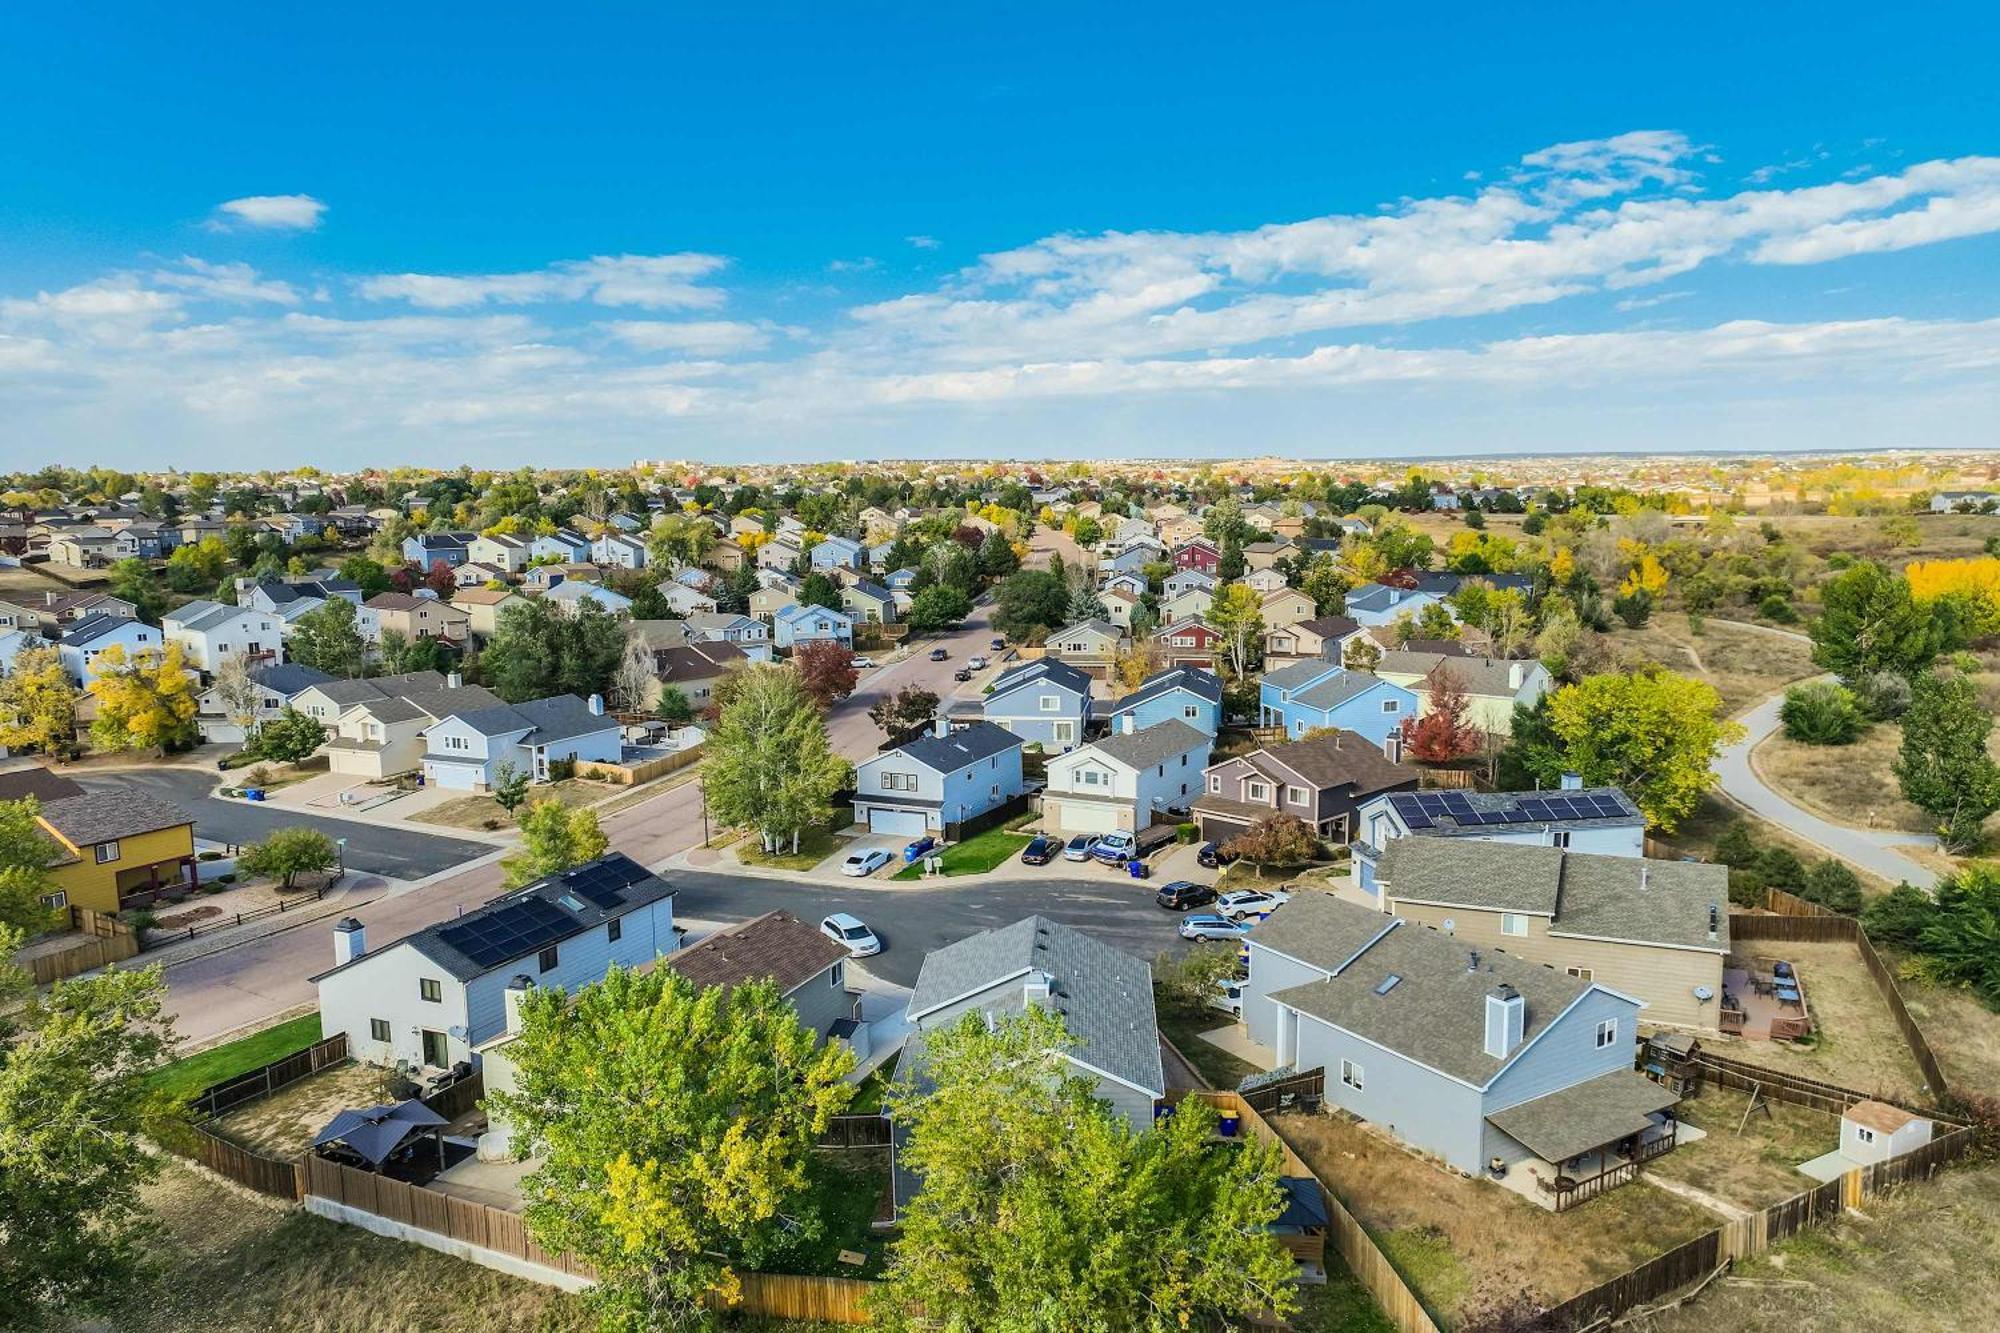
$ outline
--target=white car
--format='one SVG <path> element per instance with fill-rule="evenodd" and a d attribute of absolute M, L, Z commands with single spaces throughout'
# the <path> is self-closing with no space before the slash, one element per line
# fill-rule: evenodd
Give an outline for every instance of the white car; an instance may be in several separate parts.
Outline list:
<path fill-rule="evenodd" d="M 850 665 L 851 669 L 857 670 L 870 669 L 875 665 L 871 657 L 864 655 L 858 655 L 851 658 Z"/>
<path fill-rule="evenodd" d="M 892 861 L 893 857 L 887 849 L 876 848 L 851 853 L 842 863 L 842 874 L 858 877 L 865 877 Z"/>
<path fill-rule="evenodd" d="M 986 657 L 982 655 L 973 655 L 968 659 L 967 664 L 970 668 L 976 671 L 985 669 L 988 665 L 988 661 Z"/>
<path fill-rule="evenodd" d="M 1215 983 L 1216 990 L 1208 1002 L 1208 1007 L 1240 1017 L 1243 1009 L 1244 981 L 1235 979 L 1217 979 Z"/>
<path fill-rule="evenodd" d="M 881 941 L 859 918 L 847 913 L 835 913 L 823 919 L 820 926 L 822 933 L 845 946 L 851 957 L 866 957 L 880 953 L 883 947 Z"/>
<path fill-rule="evenodd" d="M 1255 890 L 1239 890 L 1222 895 L 1215 904 L 1213 909 L 1234 920 L 1240 920 L 1249 916 L 1259 916 L 1269 913 L 1289 901 L 1290 895 L 1284 892 Z"/>

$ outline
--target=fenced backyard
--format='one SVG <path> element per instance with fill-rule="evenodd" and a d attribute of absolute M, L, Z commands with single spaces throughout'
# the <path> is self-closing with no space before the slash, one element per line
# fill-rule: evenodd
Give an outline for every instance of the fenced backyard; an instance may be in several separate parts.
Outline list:
<path fill-rule="evenodd" d="M 37 953 L 32 951 L 22 959 L 36 986 L 44 986 L 134 957 L 142 951 L 143 943 L 137 933 L 113 916 L 77 906 L 67 908 L 70 929 L 89 937 L 64 946 Z"/>

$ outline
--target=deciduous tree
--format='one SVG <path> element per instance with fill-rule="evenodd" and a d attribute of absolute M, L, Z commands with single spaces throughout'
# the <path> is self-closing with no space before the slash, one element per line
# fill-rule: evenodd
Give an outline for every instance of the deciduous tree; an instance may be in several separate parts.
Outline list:
<path fill-rule="evenodd" d="M 867 710 L 871 721 L 892 738 L 930 723 L 936 716 L 940 701 L 936 693 L 915 685 L 907 685 L 892 695 L 883 695 Z"/>
<path fill-rule="evenodd" d="M 325 740 L 324 728 L 314 719 L 287 704 L 278 716 L 267 720 L 256 728 L 246 748 L 260 758 L 296 764 L 310 757 Z"/>
<path fill-rule="evenodd" d="M 512 889 L 603 856 L 609 843 L 601 828 L 596 813 L 587 807 L 569 808 L 553 798 L 534 802 L 517 821 L 522 835 L 521 851 L 502 860 L 505 884 Z"/>
<path fill-rule="evenodd" d="M 146 651 L 129 658 L 121 644 L 111 644 L 93 659 L 90 689 L 98 708 L 90 729 L 93 746 L 106 751 L 156 749 L 163 754 L 170 748 L 190 747 L 197 740 L 195 678 L 185 667 L 180 643 L 170 642 L 159 652 Z"/>
<path fill-rule="evenodd" d="M 13 749 L 33 750 L 62 759 L 76 754 L 77 689 L 70 680 L 55 646 L 25 648 L 16 657 L 12 673 L 0 678 L 0 744 Z"/>
<path fill-rule="evenodd" d="M 948 584 L 937 584 L 915 593 L 907 620 L 912 630 L 919 633 L 939 631 L 956 627 L 972 612 L 972 600 L 960 589 Z"/>
<path fill-rule="evenodd" d="M 1208 623 L 1222 637 L 1232 674 L 1241 678 L 1259 658 L 1264 626 L 1258 594 L 1246 584 L 1232 583 L 1220 586 L 1208 613 Z"/>
<path fill-rule="evenodd" d="M 847 781 L 851 768 L 831 750 L 823 713 L 793 670 L 760 664 L 737 673 L 730 697 L 708 742 L 704 784 L 709 808 L 723 823 L 755 829 L 763 846 L 773 851 L 788 842 L 795 851 L 802 830 L 831 816 L 831 796 Z"/>
<path fill-rule="evenodd" d="M 1410 756 L 1426 763 L 1445 764 L 1479 753 L 1486 743 L 1485 731 L 1469 719 L 1470 701 L 1458 673 L 1446 663 L 1434 668 L 1428 679 L 1429 705 L 1426 712 L 1404 724 L 1405 745 Z"/>
<path fill-rule="evenodd" d="M 265 841 L 247 848 L 238 859 L 241 868 L 251 873 L 278 879 L 284 889 L 292 889 L 301 874 L 318 873 L 335 867 L 339 852 L 331 838 L 319 830 L 304 826 L 292 826 L 276 830 Z"/>
<path fill-rule="evenodd" d="M 363 674 L 366 660 L 364 643 L 357 624 L 357 614 L 353 603 L 343 597 L 334 597 L 298 618 L 286 643 L 288 657 L 297 664 L 314 668 L 340 678 L 354 678 Z"/>
<path fill-rule="evenodd" d="M 1710 765 L 1723 746 L 1733 743 L 1744 735 L 1741 725 L 1719 719 L 1720 697 L 1713 686 L 1659 669 L 1651 671 L 1595 675 L 1555 691 L 1549 702 L 1549 729 L 1553 744 L 1531 756 L 1532 772 L 1546 786 L 1558 786 L 1564 770 L 1578 773 L 1587 785 L 1618 785 L 1634 800 L 1653 828 L 1671 833 L 1718 780 Z"/>
<path fill-rule="evenodd" d="M 586 698 L 592 694 L 609 695 L 627 645 L 626 627 L 620 618 L 586 598 L 568 612 L 540 599 L 509 606 L 500 613 L 494 634 L 480 659 L 487 684 L 503 698 L 513 703 L 567 692 Z"/>
<path fill-rule="evenodd" d="M 527 799 L 530 791 L 531 777 L 527 770 L 509 759 L 500 763 L 496 766 L 490 792 L 492 799 L 511 817 Z"/>
<path fill-rule="evenodd" d="M 1871 561 L 1860 561 L 1848 567 L 1823 587 L 1821 614 L 1810 623 L 1814 663 L 1851 683 L 1871 673 L 1886 670 L 1911 677 L 1927 668 L 1940 652 L 1952 647 L 1950 617 L 1936 614 L 1936 607 L 1917 604 L 1906 580 Z"/>
<path fill-rule="evenodd" d="M 799 646 L 794 650 L 792 665 L 803 687 L 822 710 L 830 709 L 836 702 L 852 694 L 858 683 L 858 673 L 852 665 L 853 655 L 849 648 L 835 640 L 816 640 Z"/>
<path fill-rule="evenodd" d="M 1320 843 L 1313 830 L 1302 821 L 1290 815 L 1277 814 L 1258 820 L 1249 830 L 1224 844 L 1220 850 L 1228 858 L 1246 861 L 1261 868 L 1272 865 L 1286 867 L 1305 865 L 1320 855 Z"/>

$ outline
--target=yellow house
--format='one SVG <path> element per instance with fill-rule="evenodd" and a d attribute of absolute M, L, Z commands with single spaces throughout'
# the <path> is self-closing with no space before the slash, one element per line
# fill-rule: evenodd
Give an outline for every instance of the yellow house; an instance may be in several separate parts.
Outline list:
<path fill-rule="evenodd" d="M 58 857 L 49 865 L 54 890 L 48 904 L 56 908 L 75 906 L 111 914 L 136 896 L 184 883 L 191 887 L 199 882 L 191 817 L 175 806 L 136 791 L 97 791 L 46 802 L 39 809 L 37 821 L 57 845 Z"/>

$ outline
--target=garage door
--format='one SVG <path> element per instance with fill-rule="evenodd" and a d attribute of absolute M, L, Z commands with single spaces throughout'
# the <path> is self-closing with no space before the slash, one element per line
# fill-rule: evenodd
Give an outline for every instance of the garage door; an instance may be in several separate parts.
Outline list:
<path fill-rule="evenodd" d="M 869 814 L 869 830 L 873 833 L 896 836 L 918 837 L 927 832 L 923 812 L 888 810 L 873 807 Z"/>
<path fill-rule="evenodd" d="M 1091 802 L 1049 801 L 1045 796 L 1045 805 L 1053 804 L 1057 807 L 1055 824 L 1065 833 L 1103 833 L 1119 830 L 1119 807 Z"/>

